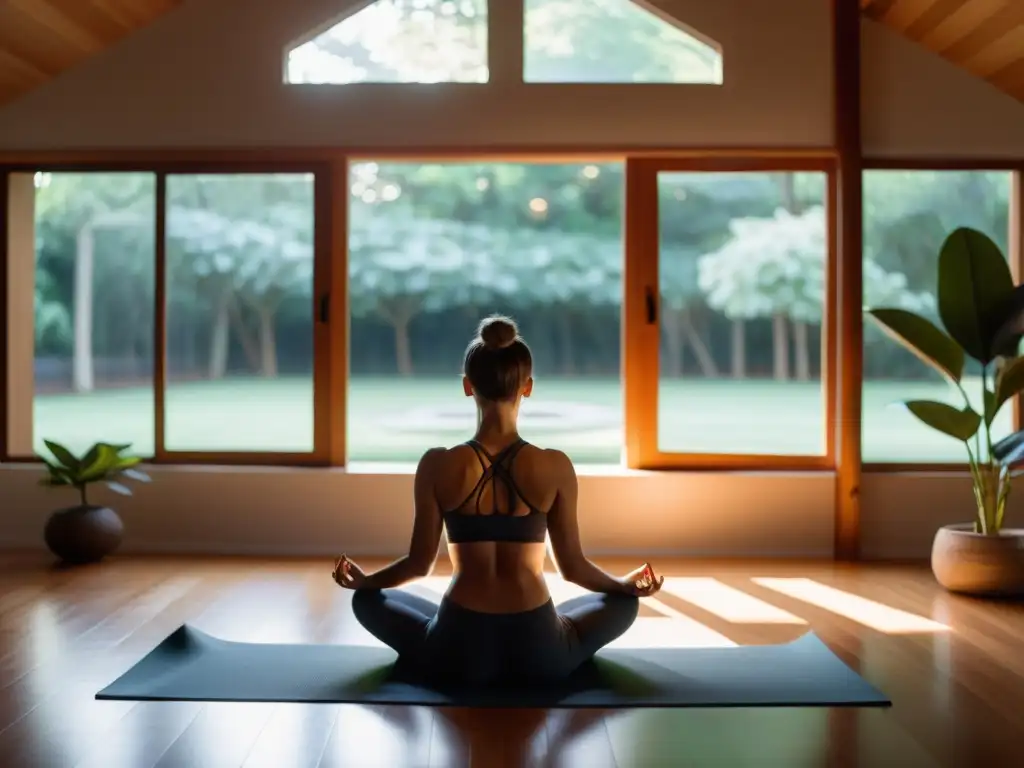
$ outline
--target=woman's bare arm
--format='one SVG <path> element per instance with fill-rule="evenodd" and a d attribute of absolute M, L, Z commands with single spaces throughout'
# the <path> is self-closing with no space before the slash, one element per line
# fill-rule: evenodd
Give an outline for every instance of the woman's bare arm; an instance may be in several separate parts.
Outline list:
<path fill-rule="evenodd" d="M 566 455 L 558 451 L 550 451 L 554 458 L 558 490 L 554 504 L 549 513 L 549 532 L 555 564 L 564 579 L 588 590 L 600 593 L 633 593 L 632 589 L 622 581 L 606 573 L 587 559 L 582 550 L 579 534 L 577 508 L 578 482 L 574 467 Z"/>
<path fill-rule="evenodd" d="M 417 468 L 414 486 L 414 525 L 408 554 L 380 570 L 367 576 L 360 588 L 369 589 L 384 589 L 396 587 L 414 579 L 429 575 L 436 560 L 443 524 L 442 514 L 434 490 L 434 479 L 437 475 L 436 468 L 439 458 L 446 452 L 444 448 L 435 448 L 427 451 L 421 459 Z"/>

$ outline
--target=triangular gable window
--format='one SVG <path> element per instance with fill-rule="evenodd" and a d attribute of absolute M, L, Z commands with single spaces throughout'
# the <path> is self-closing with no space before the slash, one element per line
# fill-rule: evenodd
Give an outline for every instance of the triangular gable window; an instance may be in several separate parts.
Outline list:
<path fill-rule="evenodd" d="M 723 80 L 722 56 L 719 47 L 712 41 L 700 38 L 677 23 L 645 7 L 635 0 L 524 0 L 524 81 L 536 83 L 603 83 L 721 84 Z"/>
<path fill-rule="evenodd" d="M 294 84 L 411 83 L 484 83 L 488 81 L 487 37 L 487 0 L 379 0 L 333 24 L 287 53 L 285 81 Z"/>

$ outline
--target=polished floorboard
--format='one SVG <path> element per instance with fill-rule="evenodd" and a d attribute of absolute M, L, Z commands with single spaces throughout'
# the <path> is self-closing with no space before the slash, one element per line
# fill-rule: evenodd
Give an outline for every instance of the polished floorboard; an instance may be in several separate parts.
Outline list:
<path fill-rule="evenodd" d="M 818 708 L 592 711 L 476 710 L 378 706 L 94 701 L 93 695 L 185 621 L 222 638 L 256 642 L 373 642 L 350 615 L 350 594 L 331 582 L 329 561 L 208 558 L 118 558 L 97 566 L 61 570 L 37 555 L 0 555 L 0 764 L 3 768 L 72 767 L 108 768 L 187 767 L 301 768 L 435 766 L 578 766 L 582 768 L 686 766 L 793 768 L 815 767 L 1024 766 L 1020 748 L 1024 722 L 1024 608 L 1015 603 L 979 601 L 943 593 L 924 566 L 778 562 L 664 561 L 658 564 L 668 576 L 663 593 L 644 603 L 638 622 L 620 644 L 699 647 L 786 642 L 812 629 L 844 660 L 893 699 L 892 709 Z M 444 568 L 416 587 L 440 594 L 445 587 Z M 554 598 L 570 597 L 575 589 L 551 575 Z M 624 571 L 635 564 L 604 560 L 605 568 Z"/>

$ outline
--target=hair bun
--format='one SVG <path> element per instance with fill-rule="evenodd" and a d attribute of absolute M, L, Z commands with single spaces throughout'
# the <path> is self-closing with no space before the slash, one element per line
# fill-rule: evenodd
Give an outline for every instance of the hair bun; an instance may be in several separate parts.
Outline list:
<path fill-rule="evenodd" d="M 496 349 L 508 347 L 518 338 L 518 330 L 514 321 L 510 318 L 503 316 L 491 316 L 482 321 L 479 328 L 479 335 L 485 347 Z"/>

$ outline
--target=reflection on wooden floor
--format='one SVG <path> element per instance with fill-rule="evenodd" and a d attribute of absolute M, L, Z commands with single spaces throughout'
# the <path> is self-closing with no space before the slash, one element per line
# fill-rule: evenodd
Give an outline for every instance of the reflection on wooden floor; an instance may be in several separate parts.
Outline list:
<path fill-rule="evenodd" d="M 35 556 L 0 556 L 0 767 L 94 766 L 98 768 L 200 767 L 427 766 L 762 766 L 786 768 L 809 766 L 1006 766 L 1019 764 L 1017 736 L 1024 728 L 1024 607 L 952 597 L 936 588 L 927 569 L 907 566 L 700 562 L 658 563 L 669 577 L 660 596 L 644 602 L 639 622 L 615 645 L 697 647 L 787 642 L 812 629 L 843 659 L 894 699 L 893 709 L 806 709 L 505 711 L 321 705 L 96 702 L 94 694 L 185 621 L 222 638 L 254 642 L 375 642 L 351 617 L 348 594 L 331 583 L 329 562 L 226 559 L 124 559 L 80 570 L 55 570 Z M 444 576 L 432 576 L 413 587 L 438 599 L 447 584 Z M 552 574 L 551 586 L 556 602 L 579 592 Z M 634 563 L 604 562 L 606 568 L 624 571 Z"/>

